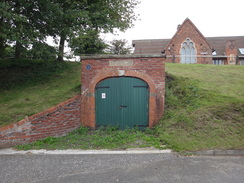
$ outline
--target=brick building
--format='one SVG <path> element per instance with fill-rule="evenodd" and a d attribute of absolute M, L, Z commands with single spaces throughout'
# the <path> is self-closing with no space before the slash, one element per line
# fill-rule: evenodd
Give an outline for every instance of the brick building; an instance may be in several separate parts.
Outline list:
<path fill-rule="evenodd" d="M 148 127 L 152 127 L 158 123 L 162 116 L 164 111 L 165 78 L 165 68 L 164 66 L 165 56 L 160 54 L 161 55 L 144 55 L 143 57 L 140 55 L 111 56 L 107 55 L 102 56 L 94 56 L 82 57 L 82 72 L 81 81 L 82 85 L 81 98 L 81 121 L 82 125 L 94 129 L 100 126 L 117 126 L 121 129 L 125 129 L 127 127 L 137 127 L 141 128 Z"/>
<path fill-rule="evenodd" d="M 215 37 L 205 37 L 192 22 L 188 17 L 181 25 L 178 25 L 177 30 L 174 36 L 170 39 L 163 39 L 141 40 L 133 40 L 132 44 L 135 49 L 133 54 L 154 54 L 165 53 L 167 57 L 165 62 L 176 63 L 187 63 L 208 64 L 212 64 L 223 65 L 221 64 L 230 65 L 244 65 L 244 36 Z"/>

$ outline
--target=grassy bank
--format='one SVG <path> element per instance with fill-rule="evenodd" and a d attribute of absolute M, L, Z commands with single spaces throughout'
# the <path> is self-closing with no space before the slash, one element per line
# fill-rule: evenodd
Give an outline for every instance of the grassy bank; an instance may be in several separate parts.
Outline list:
<path fill-rule="evenodd" d="M 49 108 L 80 93 L 80 63 L 74 63 L 68 62 L 60 63 L 51 61 L 33 60 L 0 60 L 0 126 L 4 126 L 11 123 L 16 122 L 22 119 L 26 116 L 29 116 Z"/>
<path fill-rule="evenodd" d="M 195 65 L 167 64 L 167 69 L 168 74 L 166 88 L 166 107 L 165 114 L 158 127 L 158 133 L 160 138 L 173 149 L 179 151 L 191 151 L 209 149 L 244 149 L 244 133 L 243 135 L 244 127 L 244 86 L 243 82 L 244 74 L 244 67 L 234 66 Z"/>
<path fill-rule="evenodd" d="M 244 66 L 234 65 L 216 65 L 194 64 L 172 64 L 168 63 L 166 66 L 166 71 L 171 74 L 175 76 L 180 76 L 184 78 L 187 78 L 191 80 L 197 80 L 199 83 L 199 87 L 207 91 L 211 91 L 221 96 L 223 95 L 227 97 L 230 101 L 234 98 L 241 101 L 244 101 Z"/>
<path fill-rule="evenodd" d="M 208 149 L 244 149 L 244 79 L 244 66 L 238 66 L 192 65 L 184 64 L 166 64 L 167 77 L 166 78 L 166 100 L 165 113 L 159 124 L 154 128 L 143 132 L 136 130 L 131 130 L 119 131 L 114 128 L 103 129 L 96 131 L 90 131 L 86 128 L 82 127 L 64 137 L 56 138 L 52 137 L 19 147 L 21 149 L 42 148 L 53 149 L 57 148 L 61 149 L 70 148 L 93 149 L 101 149 L 105 148 L 114 149 L 122 149 L 132 147 L 148 147 L 153 146 L 159 148 L 172 148 L 173 150 L 181 152 Z M 79 63 L 59 63 L 43 61 L 26 61 L 18 62 L 14 61 L 10 62 L 1 62 L 1 68 L 0 119 L 2 125 L 16 121 L 24 117 L 46 109 L 75 95 L 80 92 L 80 68 Z"/>

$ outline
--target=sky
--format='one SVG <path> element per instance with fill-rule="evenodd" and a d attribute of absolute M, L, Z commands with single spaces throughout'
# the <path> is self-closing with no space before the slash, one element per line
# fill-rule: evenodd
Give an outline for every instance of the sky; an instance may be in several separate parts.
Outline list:
<path fill-rule="evenodd" d="M 205 37 L 230 36 L 244 36 L 244 0 L 233 0 L 229 1 L 219 0 L 206 0 L 202 1 L 198 0 L 141 0 L 141 2 L 136 10 L 135 9 L 136 14 L 140 14 L 138 21 L 134 22 L 134 28 L 129 29 L 124 33 L 120 33 L 116 36 L 111 34 L 103 35 L 102 38 L 108 41 L 115 39 L 126 39 L 130 44 L 133 40 L 144 39 L 165 39 L 172 38 L 176 31 L 178 25 L 183 23 L 186 18 L 190 19 Z"/>

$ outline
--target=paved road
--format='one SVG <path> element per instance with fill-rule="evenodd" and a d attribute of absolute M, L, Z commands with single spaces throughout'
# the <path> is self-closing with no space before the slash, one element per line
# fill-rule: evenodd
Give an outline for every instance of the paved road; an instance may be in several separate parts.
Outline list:
<path fill-rule="evenodd" d="M 195 156 L 189 157 L 179 156 L 172 153 L 166 154 L 138 154 L 88 155 L 34 155 L 30 154 L 24 155 L 0 155 L 0 182 L 3 183 L 85 183 L 114 183 L 119 182 L 123 183 L 127 182 L 136 183 L 206 183 L 239 183 L 244 182 L 244 157 L 207 157 Z"/>

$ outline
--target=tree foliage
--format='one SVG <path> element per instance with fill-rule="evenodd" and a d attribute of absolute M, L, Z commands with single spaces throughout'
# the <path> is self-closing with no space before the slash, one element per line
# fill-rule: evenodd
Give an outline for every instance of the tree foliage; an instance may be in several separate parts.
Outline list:
<path fill-rule="evenodd" d="M 102 45 L 97 34 L 103 32 L 112 32 L 116 29 L 123 31 L 133 26 L 133 22 L 137 17 L 134 12 L 134 8 L 139 4 L 138 0 L 2 0 L 0 3 L 0 50 L 4 50 L 7 43 L 11 42 L 15 44 L 15 57 L 21 57 L 21 50 L 28 47 L 28 45 L 38 41 L 43 42 L 47 36 L 51 36 L 55 38 L 60 38 L 58 58 L 61 62 L 63 59 L 65 41 L 69 42 L 73 44 L 78 40 L 83 41 L 86 46 L 82 46 L 83 48 L 77 53 L 88 52 L 95 52 L 86 48 L 89 44 Z M 88 42 L 88 36 L 95 38 L 95 41 Z"/>
<path fill-rule="evenodd" d="M 56 57 L 56 50 L 55 48 L 51 46 L 46 43 L 38 42 L 34 42 L 31 49 L 27 50 L 26 53 L 26 57 L 33 59 L 42 59 L 46 60 L 53 59 L 53 61 Z"/>
<path fill-rule="evenodd" d="M 109 46 L 108 48 L 108 52 L 111 54 L 121 55 L 130 54 L 132 49 L 132 48 L 125 39 L 121 39 L 123 40 L 115 40 L 111 41 Z"/>
<path fill-rule="evenodd" d="M 11 43 L 15 43 L 15 57 L 17 58 L 21 57 L 21 53 L 24 47 L 28 47 L 30 43 L 36 40 L 43 40 L 46 35 L 43 30 L 43 26 L 44 22 L 43 20 L 44 16 L 43 15 L 44 11 L 42 11 L 37 0 L 2 0 L 0 3 L 0 39 L 2 39 L 1 43 L 5 43 L 9 42 Z"/>
<path fill-rule="evenodd" d="M 104 49 L 108 46 L 107 45 L 99 36 L 99 35 L 98 31 L 94 30 L 89 30 L 91 31 L 88 31 L 84 34 L 80 34 L 79 36 L 72 39 L 71 38 L 70 45 L 70 46 L 74 53 L 74 55 L 91 54 L 100 54 L 104 53 Z"/>
<path fill-rule="evenodd" d="M 78 35 L 84 35 L 91 30 L 95 30 L 101 32 L 113 32 L 114 29 L 117 28 L 122 31 L 123 31 L 132 26 L 136 16 L 133 10 L 138 3 L 138 0 L 80 0 L 76 1 L 64 0 L 57 0 L 63 3 L 59 3 L 63 12 L 63 16 L 58 17 L 56 26 L 57 34 L 60 37 L 58 61 L 63 61 L 63 54 L 64 44 L 65 40 L 69 42 L 70 40 Z"/>

